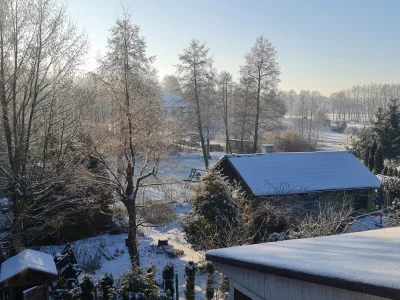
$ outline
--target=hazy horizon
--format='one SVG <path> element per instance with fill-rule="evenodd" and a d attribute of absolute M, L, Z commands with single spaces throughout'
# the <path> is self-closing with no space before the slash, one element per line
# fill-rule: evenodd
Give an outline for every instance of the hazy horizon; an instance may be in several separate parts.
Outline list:
<path fill-rule="evenodd" d="M 122 5 L 131 10 L 132 22 L 140 26 L 141 34 L 146 38 L 149 55 L 156 55 L 155 67 L 158 71 L 161 80 L 164 75 L 175 73 L 174 65 L 178 63 L 178 56 L 193 38 L 206 42 L 214 59 L 214 64 L 218 71 L 224 70 L 232 73 L 234 79 L 238 79 L 240 65 L 244 64 L 244 55 L 254 44 L 256 37 L 262 35 L 267 38 L 275 45 L 281 70 L 279 90 L 317 90 L 328 97 L 333 92 L 359 84 L 378 83 L 400 83 L 400 63 L 397 57 L 400 52 L 400 41 L 395 38 L 400 24 L 396 15 L 400 8 L 400 1 L 343 1 L 257 1 L 216 1 L 150 0 L 146 1 L 88 0 L 69 0 L 69 10 L 72 15 L 87 32 L 91 45 L 91 51 L 87 65 L 88 70 L 94 68 L 96 62 L 95 58 L 98 53 L 104 53 L 110 28 L 114 25 L 118 15 L 122 10 Z"/>

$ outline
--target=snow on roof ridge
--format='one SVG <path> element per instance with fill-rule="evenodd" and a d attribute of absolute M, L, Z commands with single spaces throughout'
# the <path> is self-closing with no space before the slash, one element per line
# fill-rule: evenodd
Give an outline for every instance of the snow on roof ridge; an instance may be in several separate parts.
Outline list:
<path fill-rule="evenodd" d="M 58 275 L 57 269 L 52 255 L 45 253 L 29 249 L 27 249 L 8 259 L 1 264 L 0 277 L 0 283 L 18 274 L 27 269 L 30 269 L 38 271 L 55 275 Z"/>
<path fill-rule="evenodd" d="M 263 155 L 278 154 L 288 155 L 293 154 L 307 154 L 334 153 L 352 153 L 348 150 L 332 150 L 330 151 L 318 151 L 298 152 L 277 152 L 263 153 L 243 154 L 226 154 L 225 156 L 229 158 L 234 157 L 250 157 Z"/>

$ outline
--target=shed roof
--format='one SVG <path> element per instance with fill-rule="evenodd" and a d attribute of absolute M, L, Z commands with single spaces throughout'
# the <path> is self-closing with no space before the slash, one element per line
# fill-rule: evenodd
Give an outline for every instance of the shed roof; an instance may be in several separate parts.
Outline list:
<path fill-rule="evenodd" d="M 376 188 L 380 186 L 380 180 L 361 163 L 354 155 L 347 151 L 336 151 L 332 152 L 275 153 L 243 155 L 227 155 L 222 159 L 227 159 L 235 170 L 255 196 L 270 195 L 296 194 L 315 191 L 338 190 Z"/>
<path fill-rule="evenodd" d="M 0 276 L 0 282 L 5 281 L 26 270 L 29 269 L 46 273 L 53 275 L 58 275 L 56 266 L 52 255 L 37 251 L 33 250 L 27 249 L 3 262 L 1 265 Z"/>
<path fill-rule="evenodd" d="M 211 250 L 206 253 L 206 259 L 212 261 L 271 274 L 302 280 L 355 291 L 367 293 L 384 297 L 399 299 L 400 291 L 400 227 L 322 237 L 283 241 L 279 242 Z"/>

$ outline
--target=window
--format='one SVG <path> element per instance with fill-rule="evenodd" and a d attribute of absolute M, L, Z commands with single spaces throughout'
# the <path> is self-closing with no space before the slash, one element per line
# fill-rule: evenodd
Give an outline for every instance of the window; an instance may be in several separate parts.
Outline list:
<path fill-rule="evenodd" d="M 234 300 L 251 300 L 253 299 L 249 297 L 238 290 L 236 289 L 234 289 Z"/>

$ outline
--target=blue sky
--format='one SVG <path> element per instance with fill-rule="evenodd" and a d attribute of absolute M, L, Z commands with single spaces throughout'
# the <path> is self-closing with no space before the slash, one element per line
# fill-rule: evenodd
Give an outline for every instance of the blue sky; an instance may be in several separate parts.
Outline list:
<path fill-rule="evenodd" d="M 142 35 L 146 37 L 149 54 L 157 57 L 155 64 L 161 78 L 166 74 L 175 74 L 174 64 L 178 64 L 178 56 L 193 38 L 206 42 L 214 59 L 215 66 L 219 71 L 224 70 L 231 72 L 237 80 L 240 66 L 244 63 L 244 55 L 254 43 L 257 36 L 264 35 L 276 46 L 281 72 L 280 88 L 286 90 L 293 89 L 298 92 L 302 89 L 318 90 L 328 96 L 333 92 L 350 87 L 355 84 L 380 83 L 400 83 L 400 1 L 396 0 L 303 0 L 195 0 L 69 0 L 69 10 L 72 15 L 87 31 L 91 44 L 91 51 L 88 69 L 95 65 L 95 57 L 97 53 L 104 53 L 109 32 L 121 10 L 121 3 L 131 10 L 132 22 L 140 26 Z"/>

